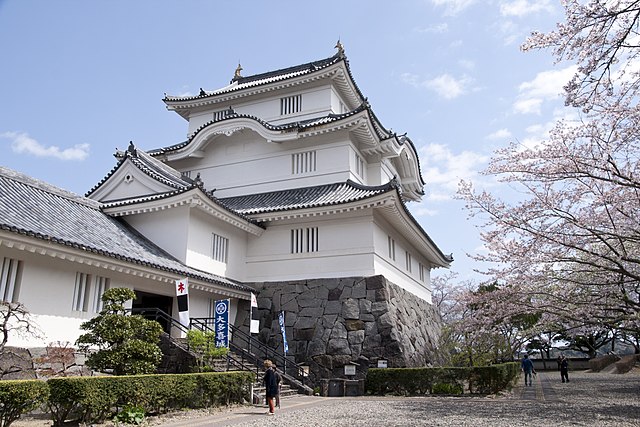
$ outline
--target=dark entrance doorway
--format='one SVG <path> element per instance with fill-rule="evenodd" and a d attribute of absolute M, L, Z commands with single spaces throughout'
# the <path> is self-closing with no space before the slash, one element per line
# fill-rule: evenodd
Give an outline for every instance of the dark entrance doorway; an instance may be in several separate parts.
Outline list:
<path fill-rule="evenodd" d="M 170 317 L 172 314 L 173 298 L 168 296 L 161 295 L 135 290 L 136 298 L 133 302 L 132 307 L 134 313 L 142 314 L 145 318 L 158 321 L 162 326 L 165 332 L 169 333 L 170 325 L 169 320 L 162 314 L 164 313 Z"/>

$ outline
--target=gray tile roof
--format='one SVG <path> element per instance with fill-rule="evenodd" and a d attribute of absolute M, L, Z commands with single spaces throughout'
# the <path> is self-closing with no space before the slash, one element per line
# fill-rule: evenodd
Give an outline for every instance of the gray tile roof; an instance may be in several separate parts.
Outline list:
<path fill-rule="evenodd" d="M 131 141 L 128 149 L 123 152 L 117 152 L 116 155 L 120 160 L 117 164 L 103 179 L 85 194 L 89 196 L 99 188 L 129 159 L 133 165 L 149 176 L 153 179 L 175 189 L 182 190 L 193 187 L 197 182 L 183 175 L 176 170 L 165 164 L 143 151 L 135 148 L 134 144 Z"/>
<path fill-rule="evenodd" d="M 349 180 L 348 182 L 271 192 L 224 198 L 219 198 L 220 202 L 235 211 L 248 215 L 297 209 L 311 208 L 342 204 L 362 200 L 391 191 L 395 191 L 396 186 L 394 181 L 384 185 L 375 187 L 363 186 Z"/>
<path fill-rule="evenodd" d="M 249 291 L 250 288 L 219 276 L 211 274 L 186 266 L 158 247 L 121 221 L 104 214 L 100 209 L 100 203 L 66 191 L 9 169 L 0 166 L 0 229 L 19 234 L 24 235 L 112 258 L 224 286 L 237 291 Z"/>
<path fill-rule="evenodd" d="M 256 87 L 297 77 L 304 75 L 315 73 L 343 60 L 348 73 L 359 97 L 364 99 L 360 90 L 356 84 L 349 66 L 349 62 L 345 56 L 339 52 L 331 57 L 277 70 L 244 77 L 234 78 L 228 86 L 212 91 L 207 91 L 201 90 L 199 95 L 183 97 L 175 96 L 165 96 L 164 102 L 176 102 L 191 101 Z"/>

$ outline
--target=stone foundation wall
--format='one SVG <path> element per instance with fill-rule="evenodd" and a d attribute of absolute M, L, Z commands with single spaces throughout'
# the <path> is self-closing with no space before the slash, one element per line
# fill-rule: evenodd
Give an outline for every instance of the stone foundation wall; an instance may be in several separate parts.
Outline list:
<path fill-rule="evenodd" d="M 379 359 L 387 359 L 389 367 L 413 367 L 426 366 L 436 359 L 438 338 L 442 323 L 436 308 L 380 276 L 365 277 L 310 280 L 253 284 L 257 294 L 259 319 L 261 328 L 258 338 L 272 347 L 282 349 L 282 338 L 278 321 L 278 313 L 284 309 L 289 355 L 295 356 L 297 363 L 310 362 L 314 379 L 344 377 L 344 364 L 358 363 L 356 378 L 363 378 L 369 366 L 375 367 Z M 248 329 L 248 319 L 241 320 L 244 327 Z"/>

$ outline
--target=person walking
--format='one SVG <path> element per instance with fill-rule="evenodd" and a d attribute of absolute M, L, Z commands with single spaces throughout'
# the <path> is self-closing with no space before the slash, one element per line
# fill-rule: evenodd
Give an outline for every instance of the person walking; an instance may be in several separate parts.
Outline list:
<path fill-rule="evenodd" d="M 561 355 L 560 362 L 560 370 L 562 383 L 569 382 L 568 373 L 568 359 L 563 355 Z"/>
<path fill-rule="evenodd" d="M 534 372 L 533 362 L 529 359 L 528 354 L 524 354 L 524 356 L 521 362 L 521 369 L 524 374 L 525 384 L 525 386 L 532 386 L 532 375 Z"/>

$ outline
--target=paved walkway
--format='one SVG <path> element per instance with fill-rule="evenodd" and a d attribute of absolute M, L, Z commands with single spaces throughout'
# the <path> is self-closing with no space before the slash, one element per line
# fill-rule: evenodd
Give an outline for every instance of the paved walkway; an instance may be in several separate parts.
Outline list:
<path fill-rule="evenodd" d="M 522 380 L 508 395 L 496 397 L 387 397 L 330 398 L 299 396 L 283 399 L 282 406 L 274 416 L 266 416 L 267 408 L 263 406 L 244 406 L 221 410 L 215 413 L 193 411 L 152 420 L 149 424 L 168 427 L 235 426 L 279 426 L 364 426 L 368 427 L 387 426 L 487 426 L 495 427 L 512 426 L 640 426 L 640 372 L 623 375 L 592 373 L 570 373 L 571 383 L 561 384 L 558 372 L 542 372 L 535 376 L 533 387 L 525 387 Z"/>

